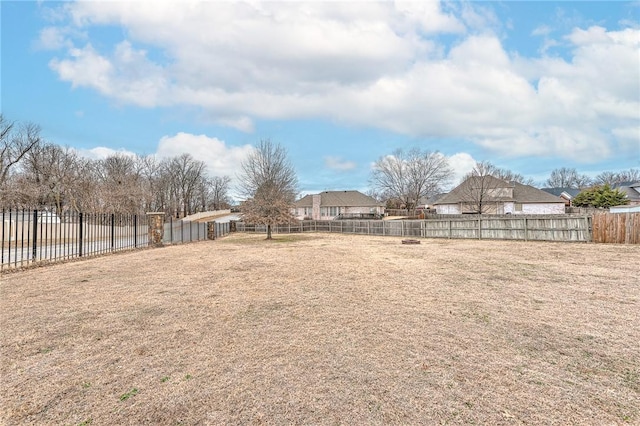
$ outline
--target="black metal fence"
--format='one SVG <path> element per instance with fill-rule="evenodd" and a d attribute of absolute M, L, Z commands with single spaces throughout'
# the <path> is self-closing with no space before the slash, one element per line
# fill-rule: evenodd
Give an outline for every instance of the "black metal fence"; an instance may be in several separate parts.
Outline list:
<path fill-rule="evenodd" d="M 37 262 L 64 260 L 144 247 L 148 246 L 148 227 L 146 215 L 116 214 L 105 214 L 66 212 L 60 215 L 47 211 L 11 209 L 2 209 L 2 226 L 0 230 L 1 252 L 0 270 L 24 267 Z"/>

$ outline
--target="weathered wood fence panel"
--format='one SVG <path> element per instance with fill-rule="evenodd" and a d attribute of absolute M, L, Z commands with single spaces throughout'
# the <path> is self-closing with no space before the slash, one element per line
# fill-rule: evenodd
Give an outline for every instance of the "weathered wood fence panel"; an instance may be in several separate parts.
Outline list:
<path fill-rule="evenodd" d="M 638 244 L 640 244 L 640 213 L 623 213 L 617 214 L 603 213 L 593 215 L 593 241 L 600 243 Z"/>
<path fill-rule="evenodd" d="M 333 221 L 309 220 L 290 225 L 279 225 L 272 228 L 273 233 L 308 232 L 327 232 L 387 236 L 462 239 L 491 239 L 591 242 L 591 216 L 566 216 L 562 215 L 534 216 L 507 215 L 503 216 L 480 215 L 482 216 L 456 216 L 445 218 L 422 220 L 343 220 Z M 240 221 L 237 225 L 237 231 L 266 233 L 266 226 L 244 224 Z"/>

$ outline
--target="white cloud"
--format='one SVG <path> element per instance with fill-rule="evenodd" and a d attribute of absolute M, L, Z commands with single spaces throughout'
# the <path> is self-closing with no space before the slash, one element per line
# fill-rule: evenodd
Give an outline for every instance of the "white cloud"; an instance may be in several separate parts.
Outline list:
<path fill-rule="evenodd" d="M 133 49 L 128 40 L 115 45 L 113 53 L 109 58 L 98 53 L 90 43 L 81 48 L 69 48 L 69 58 L 61 60 L 55 58 L 49 62 L 50 68 L 57 72 L 61 80 L 72 82 L 72 87 L 87 87 L 92 88 L 104 95 L 124 102 L 146 107 L 156 106 L 164 104 L 163 95 L 166 94 L 167 86 L 162 67 L 147 60 L 145 51 Z"/>
<path fill-rule="evenodd" d="M 115 155 L 123 155 L 131 157 L 135 157 L 137 155 L 133 152 L 129 151 L 125 149 L 121 149 L 115 150 L 110 148 L 104 147 L 97 147 L 90 149 L 77 149 L 78 155 L 87 158 L 95 160 L 100 160 Z"/>
<path fill-rule="evenodd" d="M 239 171 L 241 163 L 253 149 L 252 145 L 234 146 L 229 146 L 224 142 L 214 137 L 210 137 L 205 135 L 195 135 L 181 132 L 173 136 L 165 136 L 160 139 L 157 150 L 156 155 L 161 158 L 174 157 L 182 154 L 187 153 L 197 160 L 205 162 L 209 175 L 214 176 L 228 176 L 234 179 Z"/>
<path fill-rule="evenodd" d="M 341 157 L 327 156 L 323 158 L 325 167 L 333 170 L 342 171 L 347 171 L 355 169 L 357 166 L 355 162 L 351 161 L 343 160 Z"/>
<path fill-rule="evenodd" d="M 451 13 L 443 13 L 440 2 L 436 1 L 413 1 L 395 0 L 395 8 L 410 22 L 417 23 L 420 29 L 429 33 L 445 32 L 454 33 L 461 33 L 465 31 L 465 27 L 463 23 Z"/>
<path fill-rule="evenodd" d="M 70 41 L 69 41 L 64 33 L 63 29 L 56 27 L 48 27 L 41 30 L 39 36 L 38 40 L 36 43 L 36 47 L 40 48 L 40 49 L 53 50 L 59 49 L 65 47 L 71 47 Z"/>
<path fill-rule="evenodd" d="M 452 181 L 452 188 L 458 185 L 462 181 L 463 177 L 467 174 L 473 169 L 475 165 L 477 160 L 473 158 L 469 153 L 461 152 L 447 157 L 450 167 L 453 169 L 454 173 Z"/>
<path fill-rule="evenodd" d="M 251 133 L 256 119 L 322 118 L 348 124 L 382 128 L 412 136 L 451 137 L 470 140 L 503 156 L 560 156 L 581 162 L 612 155 L 616 138 L 613 129 L 634 128 L 640 123 L 639 28 L 610 31 L 602 27 L 576 28 L 563 39 L 572 48 L 568 60 L 543 54 L 556 41 L 546 41 L 540 58 L 528 58 L 506 51 L 495 30 L 500 25 L 494 13 L 485 4 L 424 2 L 402 3 L 282 2 L 79 2 L 65 5 L 71 26 L 77 33 L 97 25 L 120 25 L 127 39 L 105 50 L 84 40 L 68 49 L 66 57 L 53 59 L 49 64 L 61 79 L 77 87 L 89 87 L 112 99 L 145 107 L 180 106 L 197 107 L 215 122 Z M 445 32 L 459 35 L 454 46 L 443 45 L 435 35 Z M 533 33 L 544 37 L 550 29 L 540 25 Z M 50 45 L 61 44 L 54 31 L 50 32 Z"/>
<path fill-rule="evenodd" d="M 547 25 L 543 24 L 535 28 L 531 33 L 532 36 L 548 36 L 552 31 L 551 27 Z"/>

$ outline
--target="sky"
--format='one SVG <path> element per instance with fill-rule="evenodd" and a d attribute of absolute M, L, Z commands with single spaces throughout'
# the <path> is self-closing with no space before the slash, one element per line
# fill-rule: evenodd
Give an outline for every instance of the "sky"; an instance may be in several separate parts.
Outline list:
<path fill-rule="evenodd" d="M 555 168 L 570 167 L 588 175 L 640 167 L 640 2 L 608 1 L 463 1 L 379 2 L 367 1 L 251 2 L 106 1 L 56 2 L 0 1 L 1 25 L 0 99 L 2 115 L 12 121 L 37 123 L 45 140 L 75 149 L 85 156 L 98 159 L 117 152 L 165 157 L 188 153 L 205 162 L 210 175 L 236 177 L 241 162 L 259 140 L 268 139 L 285 147 L 298 176 L 301 194 L 332 190 L 368 190 L 373 162 L 397 149 L 418 148 L 445 154 L 454 170 L 453 185 L 479 161 L 487 161 L 532 179 L 541 185 Z"/>

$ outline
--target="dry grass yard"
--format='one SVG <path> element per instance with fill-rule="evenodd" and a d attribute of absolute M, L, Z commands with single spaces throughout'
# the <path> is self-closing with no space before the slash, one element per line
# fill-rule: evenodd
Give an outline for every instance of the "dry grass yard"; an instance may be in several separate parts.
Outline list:
<path fill-rule="evenodd" d="M 105 425 L 314 424 L 640 424 L 640 246 L 459 240 L 423 240 L 421 245 L 401 245 L 401 238 L 326 234 L 278 235 L 278 242 L 263 241 L 264 236 L 236 234 L 221 240 L 128 253 L 1 275 L 0 420 L 5 424 Z"/>

